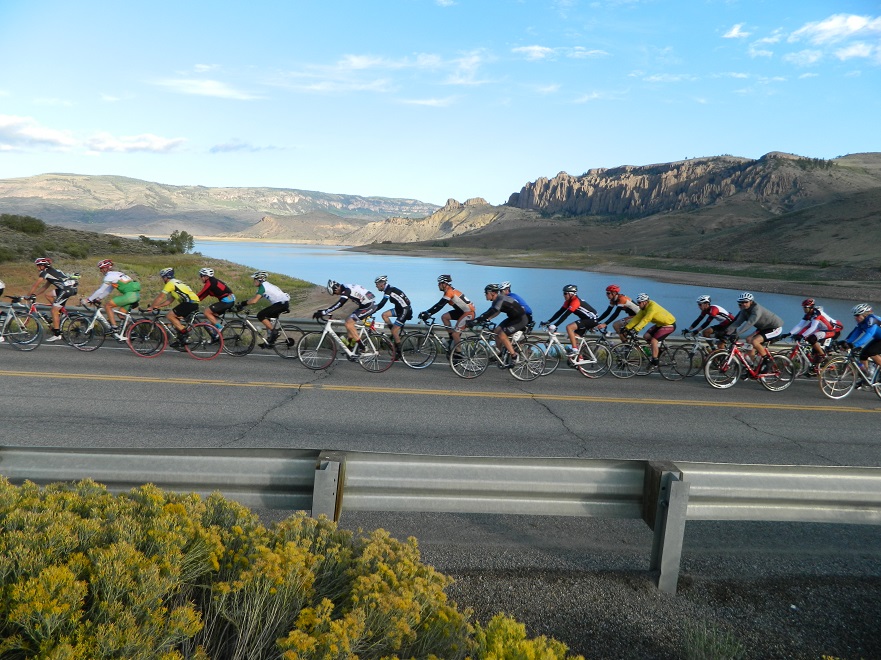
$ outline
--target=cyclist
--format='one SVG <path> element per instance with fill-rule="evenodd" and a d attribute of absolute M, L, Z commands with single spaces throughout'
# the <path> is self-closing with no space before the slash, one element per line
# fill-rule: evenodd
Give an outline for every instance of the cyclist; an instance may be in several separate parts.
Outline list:
<path fill-rule="evenodd" d="M 342 284 L 334 280 L 329 280 L 326 289 L 329 294 L 339 296 L 338 301 L 326 309 L 316 311 L 313 315 L 313 319 L 320 320 L 350 301 L 355 303 L 358 307 L 344 320 L 349 339 L 349 345 L 355 348 L 356 354 L 365 347 L 360 343 L 355 323 L 368 317 L 376 311 L 377 307 L 374 294 L 363 286 L 356 284 Z"/>
<path fill-rule="evenodd" d="M 874 314 L 871 305 L 867 303 L 860 303 L 852 308 L 852 313 L 855 318 L 857 325 L 844 341 L 845 344 L 861 349 L 859 358 L 864 368 L 868 368 L 868 360 L 870 359 L 876 364 L 876 369 L 881 366 L 881 317 Z M 856 387 L 861 387 L 863 383 L 862 379 L 858 379 Z"/>
<path fill-rule="evenodd" d="M 104 307 L 107 319 L 110 324 L 113 337 L 119 341 L 124 341 L 125 337 L 120 334 L 115 309 L 122 308 L 129 310 L 139 302 L 140 296 L 141 284 L 123 272 L 115 269 L 113 261 L 109 259 L 104 259 L 97 264 L 97 268 L 104 276 L 102 283 L 96 291 L 83 300 L 87 303 L 96 303 L 104 299 Z M 116 289 L 118 295 L 107 297 Z"/>
<path fill-rule="evenodd" d="M 468 320 L 464 323 L 469 328 L 476 324 L 486 321 L 502 313 L 506 314 L 507 318 L 496 326 L 494 331 L 497 343 L 501 344 L 507 352 L 507 359 L 503 366 L 510 367 L 517 361 L 518 356 L 514 349 L 510 337 L 519 330 L 523 330 L 528 323 L 526 311 L 520 303 L 513 298 L 502 293 L 499 284 L 486 284 L 485 289 L 485 298 L 493 303 L 490 308 L 472 320 Z"/>
<path fill-rule="evenodd" d="M 67 300 L 77 292 L 78 288 L 76 279 L 68 276 L 52 266 L 52 260 L 47 257 L 39 257 L 34 262 L 39 271 L 39 276 L 31 288 L 28 298 L 47 291 L 46 297 L 51 303 L 52 331 L 54 335 L 44 340 L 48 342 L 55 342 L 61 340 L 60 323 L 61 310 Z M 54 292 L 47 292 L 50 287 L 54 288 Z"/>
<path fill-rule="evenodd" d="M 173 268 L 164 268 L 159 271 L 159 275 L 164 284 L 162 292 L 158 294 L 151 304 L 144 312 L 148 313 L 153 310 L 174 303 L 178 303 L 165 315 L 178 333 L 177 340 L 169 344 L 174 348 L 182 348 L 187 340 L 187 330 L 182 320 L 199 310 L 197 294 L 187 285 L 174 277 L 175 272 Z"/>
<path fill-rule="evenodd" d="M 199 271 L 199 275 L 203 283 L 203 289 L 197 294 L 200 302 L 210 295 L 217 298 L 218 302 L 212 304 L 205 309 L 204 313 L 207 318 L 218 330 L 222 327 L 217 315 L 224 313 L 232 307 L 236 300 L 235 296 L 230 288 L 227 284 L 215 277 L 214 269 L 205 267 Z"/>
<path fill-rule="evenodd" d="M 443 294 L 440 300 L 427 310 L 422 312 L 418 316 L 420 320 L 426 320 L 445 306 L 448 303 L 453 309 L 442 315 L 442 321 L 450 336 L 447 347 L 448 351 L 452 349 L 453 344 L 460 340 L 461 330 L 467 321 L 474 318 L 475 312 L 474 304 L 460 291 L 452 287 L 451 275 L 443 274 L 437 277 L 438 288 Z M 450 325 L 455 320 L 455 326 Z"/>
<path fill-rule="evenodd" d="M 573 284 L 568 284 L 563 287 L 564 302 L 560 309 L 547 321 L 540 323 L 546 325 L 552 333 L 556 328 L 553 323 L 560 323 L 572 313 L 579 319 L 565 326 L 571 345 L 567 350 L 570 356 L 577 354 L 578 338 L 583 336 L 585 332 L 594 329 L 598 324 L 596 310 L 589 304 L 581 299 L 577 294 L 577 286 Z"/>
<path fill-rule="evenodd" d="M 752 349 L 747 353 L 750 358 L 754 358 L 756 351 L 761 358 L 761 371 L 765 371 L 770 363 L 770 357 L 764 342 L 779 336 L 782 331 L 783 320 L 774 313 L 755 302 L 754 294 L 744 291 L 737 299 L 740 310 L 730 325 L 728 334 L 740 334 L 740 330 L 747 326 L 752 326 L 756 331 L 746 339 L 752 345 Z"/>
<path fill-rule="evenodd" d="M 812 348 L 813 356 L 813 365 L 811 371 L 815 374 L 817 366 L 827 356 L 821 342 L 827 339 L 838 339 L 843 328 L 843 324 L 834 319 L 824 312 L 822 307 L 818 306 L 813 298 L 807 298 L 800 303 L 804 311 L 804 316 L 790 332 L 790 336 L 795 339 L 805 339 Z"/>
<path fill-rule="evenodd" d="M 267 328 L 267 336 L 259 346 L 264 349 L 272 347 L 278 338 L 278 331 L 273 329 L 273 319 L 277 319 L 280 315 L 289 311 L 290 295 L 282 290 L 277 286 L 267 281 L 269 275 L 264 271 L 256 271 L 251 277 L 257 287 L 257 293 L 248 300 L 239 303 L 238 308 L 240 310 L 249 305 L 254 304 L 259 301 L 261 297 L 266 299 L 270 304 L 258 312 L 256 318 Z"/>
<path fill-rule="evenodd" d="M 388 301 L 392 302 L 393 308 L 385 311 L 382 315 L 383 320 L 391 329 L 397 359 L 401 358 L 401 345 L 400 332 L 406 321 L 412 319 L 412 307 L 409 299 L 401 289 L 388 285 L 388 275 L 380 275 L 375 280 L 376 288 L 383 294 L 383 298 L 376 306 L 376 311 L 381 310 Z"/>
<path fill-rule="evenodd" d="M 623 331 L 624 326 L 640 311 L 638 305 L 625 295 L 621 294 L 619 286 L 613 284 L 606 287 L 606 295 L 610 301 L 605 311 L 598 316 L 598 322 L 597 329 L 603 330 L 612 322 L 614 331 L 618 333 L 622 341 L 626 340 Z M 625 317 L 613 323 L 617 317 L 623 312 Z"/>
<path fill-rule="evenodd" d="M 682 330 L 682 335 L 699 331 L 706 338 L 713 336 L 719 343 L 720 348 L 724 343 L 724 336 L 735 315 L 730 313 L 724 308 L 718 305 L 713 305 L 709 295 L 700 295 L 696 301 L 701 313 L 687 329 Z"/>
<path fill-rule="evenodd" d="M 659 363 L 659 341 L 669 335 L 675 330 L 676 324 L 675 318 L 671 313 L 654 301 L 645 293 L 639 293 L 635 300 L 640 311 L 624 325 L 623 331 L 632 331 L 634 334 L 650 323 L 655 324 L 644 334 L 644 339 L 650 343 L 651 353 L 650 364 L 656 367 Z"/>
<path fill-rule="evenodd" d="M 533 313 L 531 308 L 522 297 L 517 294 L 511 292 L 511 285 L 509 281 L 504 281 L 499 284 L 501 293 L 510 297 L 517 301 L 522 306 L 526 313 L 528 318 L 528 323 L 533 323 Z"/>

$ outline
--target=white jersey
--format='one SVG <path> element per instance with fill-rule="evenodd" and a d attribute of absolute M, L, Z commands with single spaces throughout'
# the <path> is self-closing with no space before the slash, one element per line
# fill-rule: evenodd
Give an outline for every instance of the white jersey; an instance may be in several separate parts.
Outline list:
<path fill-rule="evenodd" d="M 283 302 L 289 302 L 290 296 L 275 285 L 268 282 L 269 281 L 264 281 L 258 289 L 258 293 L 272 304 Z"/>
<path fill-rule="evenodd" d="M 359 307 L 363 307 L 373 303 L 375 298 L 374 294 L 361 285 L 355 284 L 346 284 L 345 286 L 350 292 L 348 297 L 358 303 Z"/>
<path fill-rule="evenodd" d="M 114 284 L 127 284 L 133 281 L 131 277 L 120 271 L 110 270 L 105 275 L 102 284 L 92 295 L 87 298 L 88 301 L 102 299 L 107 295 L 112 292 Z"/>

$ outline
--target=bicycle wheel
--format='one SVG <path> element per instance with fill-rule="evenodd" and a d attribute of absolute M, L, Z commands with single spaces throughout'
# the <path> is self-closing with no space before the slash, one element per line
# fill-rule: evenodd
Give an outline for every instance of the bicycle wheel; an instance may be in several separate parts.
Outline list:
<path fill-rule="evenodd" d="M 648 343 L 640 345 L 636 345 L 636 347 L 642 354 L 639 368 L 636 373 L 637 376 L 647 376 L 652 373 L 654 369 L 650 362 L 651 352 Z"/>
<path fill-rule="evenodd" d="M 222 329 L 223 345 L 223 351 L 228 354 L 233 356 L 240 357 L 247 355 L 252 352 L 256 344 L 256 334 L 249 324 L 239 320 L 228 322 Z"/>
<path fill-rule="evenodd" d="M 449 356 L 449 362 L 452 369 L 458 376 L 468 379 L 478 377 L 487 369 L 490 359 L 489 350 L 479 337 L 470 337 L 461 341 L 454 346 Z"/>
<path fill-rule="evenodd" d="M 792 363 L 796 377 L 803 377 L 807 375 L 812 365 L 805 355 L 803 351 L 798 350 L 793 353 L 791 349 L 784 349 L 780 350 L 772 351 L 772 354 L 787 357 Z"/>
<path fill-rule="evenodd" d="M 104 328 L 96 319 L 93 324 L 92 319 L 85 317 L 81 317 L 70 320 L 63 328 L 62 335 L 67 343 L 79 351 L 90 352 L 99 348 L 104 343 L 106 335 Z"/>
<path fill-rule="evenodd" d="M 788 357 L 781 355 L 771 355 L 775 368 L 768 373 L 760 374 L 758 379 L 765 388 L 770 391 L 782 391 L 789 387 L 795 379 L 796 368 Z"/>
<path fill-rule="evenodd" d="M 573 364 L 578 371 L 584 376 L 592 379 L 601 377 L 610 371 L 612 363 L 612 354 L 608 346 L 595 340 L 590 340 L 582 343 L 579 354 Z"/>
<path fill-rule="evenodd" d="M 643 363 L 646 362 L 644 353 L 639 346 L 628 342 L 616 345 L 611 352 L 611 373 L 618 378 L 630 378 L 643 370 Z"/>
<path fill-rule="evenodd" d="M 323 332 L 307 332 L 302 336 L 297 345 L 297 354 L 299 359 L 304 366 L 312 370 L 322 370 L 331 366 L 334 362 L 337 352 L 337 346 L 330 334 Z"/>
<path fill-rule="evenodd" d="M 729 354 L 725 351 L 719 351 L 709 356 L 704 366 L 704 374 L 707 381 L 711 386 L 717 389 L 726 389 L 732 387 L 739 380 L 741 372 L 741 364 L 733 359 L 729 365 Z"/>
<path fill-rule="evenodd" d="M 658 370 L 663 378 L 669 381 L 677 381 L 685 378 L 676 368 L 676 364 L 673 355 L 674 351 L 670 350 L 665 344 L 660 347 L 658 359 L 659 359 Z"/>
<path fill-rule="evenodd" d="M 406 366 L 415 369 L 421 369 L 426 368 L 433 364 L 440 350 L 441 350 L 431 333 L 415 331 L 403 335 L 401 339 L 401 350 L 402 360 Z"/>
<path fill-rule="evenodd" d="M 161 354 L 167 346 L 167 336 L 163 328 L 158 324 L 149 319 L 139 319 L 130 326 L 126 334 L 126 340 L 129 347 L 137 356 L 148 358 L 152 358 Z"/>
<path fill-rule="evenodd" d="M 828 359 L 820 368 L 818 380 L 820 388 L 824 395 L 832 399 L 841 399 L 849 395 L 854 389 L 860 377 L 855 366 L 842 357 Z"/>
<path fill-rule="evenodd" d="M 215 358 L 221 353 L 223 346 L 223 340 L 221 331 L 212 324 L 206 323 L 196 323 L 192 325 L 187 333 L 184 345 L 185 350 L 191 357 L 201 360 L 210 360 Z"/>
<path fill-rule="evenodd" d="M 272 347 L 275 353 L 281 357 L 287 359 L 294 359 L 298 357 L 298 344 L 303 335 L 303 331 L 298 326 L 289 325 L 287 326 L 280 326 L 279 335 Z"/>
<path fill-rule="evenodd" d="M 672 354 L 672 359 L 674 364 L 674 368 L 683 378 L 687 377 L 691 377 L 702 371 L 706 356 L 704 351 L 691 345 L 684 345 L 676 348 Z"/>
<path fill-rule="evenodd" d="M 10 318 L 6 326 L 4 336 L 15 349 L 22 351 L 30 351 L 36 349 L 42 342 L 44 334 L 43 326 L 39 319 L 33 315 L 29 314 L 17 314 Z"/>
<path fill-rule="evenodd" d="M 363 338 L 364 348 L 358 358 L 358 361 L 361 367 L 368 371 L 376 373 L 384 372 L 390 368 L 395 361 L 395 348 L 393 343 L 389 337 L 379 333 L 372 333 Z"/>
<path fill-rule="evenodd" d="M 555 372 L 559 366 L 567 357 L 565 350 L 559 342 L 550 343 L 544 340 L 531 341 L 536 346 L 543 352 L 545 361 L 542 376 L 547 376 Z"/>
<path fill-rule="evenodd" d="M 84 319 L 88 322 L 91 318 L 79 313 L 74 312 L 63 315 L 61 319 L 59 328 L 63 339 L 66 343 L 71 344 L 68 335 L 70 324 L 75 320 L 80 319 Z"/>
<path fill-rule="evenodd" d="M 543 375 L 545 368 L 545 353 L 538 345 L 532 342 L 526 341 L 519 344 L 518 360 L 510 369 L 512 376 L 517 379 L 523 381 L 531 381 Z"/>

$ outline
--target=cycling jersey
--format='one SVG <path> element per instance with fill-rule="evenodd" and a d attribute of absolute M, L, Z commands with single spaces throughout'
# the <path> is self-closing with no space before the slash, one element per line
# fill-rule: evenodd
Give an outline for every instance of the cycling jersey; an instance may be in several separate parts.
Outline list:
<path fill-rule="evenodd" d="M 783 320 L 777 315 L 754 302 L 749 306 L 751 307 L 740 310 L 730 325 L 733 330 L 739 332 L 744 326 L 753 326 L 760 334 L 766 334 L 770 331 L 783 327 Z"/>
<path fill-rule="evenodd" d="M 180 303 L 198 303 L 199 299 L 196 293 L 187 285 L 178 279 L 173 278 L 164 284 L 162 291 L 167 294 Z"/>
<path fill-rule="evenodd" d="M 111 270 L 106 272 L 102 283 L 97 290 L 86 299 L 89 302 L 106 297 L 115 287 L 122 295 L 140 292 L 141 287 L 140 283 L 132 279 L 131 277 L 120 271 Z"/>
<path fill-rule="evenodd" d="M 872 314 L 866 316 L 863 320 L 858 323 L 854 329 L 848 336 L 845 341 L 857 348 L 861 347 L 873 341 L 881 340 L 881 317 Z"/>
<path fill-rule="evenodd" d="M 671 313 L 654 301 L 650 300 L 643 309 L 642 309 L 625 325 L 625 329 L 639 331 L 649 323 L 653 323 L 657 326 L 663 327 L 668 326 L 675 326 L 675 318 Z"/>
<path fill-rule="evenodd" d="M 447 304 L 448 304 L 461 314 L 474 314 L 475 310 L 473 303 L 461 292 L 451 287 L 448 287 L 440 300 L 424 313 L 430 316 L 436 313 Z"/>
<path fill-rule="evenodd" d="M 54 287 L 56 295 L 64 293 L 66 289 L 76 289 L 76 280 L 71 279 L 62 272 L 50 266 L 45 268 L 39 273 L 39 278 L 43 279 Z"/>
<path fill-rule="evenodd" d="M 626 316 L 634 316 L 640 311 L 638 305 L 628 297 L 622 294 L 618 294 L 614 301 L 610 303 L 606 310 L 598 316 L 597 321 L 601 323 L 611 324 L 623 310 Z"/>
<path fill-rule="evenodd" d="M 526 314 L 531 318 L 532 316 L 532 309 L 525 301 L 521 296 L 512 292 L 508 292 L 510 293 L 504 294 L 512 298 L 520 304 L 523 308 Z"/>
<path fill-rule="evenodd" d="M 694 320 L 688 329 L 689 332 L 706 329 L 712 322 L 716 321 L 719 329 L 727 327 L 733 321 L 734 315 L 730 313 L 722 307 L 717 305 L 712 305 L 706 310 L 702 310 L 700 315 Z"/>
<path fill-rule="evenodd" d="M 577 295 L 571 297 L 550 319 L 547 323 L 548 325 L 557 323 L 561 323 L 571 314 L 573 314 L 582 320 L 593 321 L 597 321 L 597 314 L 595 309 L 590 304 L 580 299 Z"/>
<path fill-rule="evenodd" d="M 506 314 L 508 319 L 524 317 L 526 313 L 523 307 L 519 302 L 509 295 L 501 293 L 497 295 L 489 309 L 474 319 L 475 322 L 480 322 L 488 320 L 496 316 L 500 313 Z"/>
<path fill-rule="evenodd" d="M 345 284 L 341 286 L 340 297 L 338 301 L 330 307 L 321 312 L 322 316 L 326 316 L 350 301 L 356 303 L 359 311 L 375 305 L 375 297 L 373 293 L 361 285 L 353 284 Z"/>
<path fill-rule="evenodd" d="M 823 338 L 834 335 L 840 332 L 843 328 L 842 324 L 825 313 L 821 307 L 815 307 L 800 320 L 790 332 L 793 337 L 807 337 L 813 335 L 818 337 L 823 334 Z"/>
<path fill-rule="evenodd" d="M 207 278 L 201 291 L 197 294 L 200 301 L 209 296 L 215 297 L 224 302 L 235 302 L 235 297 L 231 289 L 222 281 L 212 276 Z"/>
<path fill-rule="evenodd" d="M 290 301 L 290 296 L 275 285 L 268 282 L 269 281 L 263 281 L 257 289 L 257 294 L 269 301 L 272 304 L 281 303 Z"/>
<path fill-rule="evenodd" d="M 387 285 L 383 291 L 384 296 L 380 302 L 376 305 L 376 311 L 382 309 L 389 300 L 395 308 L 395 316 L 400 319 L 407 314 L 408 318 L 412 315 L 411 303 L 409 299 L 403 291 L 390 285 Z"/>

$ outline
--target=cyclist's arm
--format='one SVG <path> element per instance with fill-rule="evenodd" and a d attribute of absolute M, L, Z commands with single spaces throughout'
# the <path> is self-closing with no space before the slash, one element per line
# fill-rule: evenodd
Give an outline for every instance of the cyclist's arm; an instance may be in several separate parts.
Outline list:
<path fill-rule="evenodd" d="M 442 297 L 438 302 L 423 313 L 427 316 L 432 316 L 442 309 L 447 302 L 448 302 L 446 297 Z"/>

